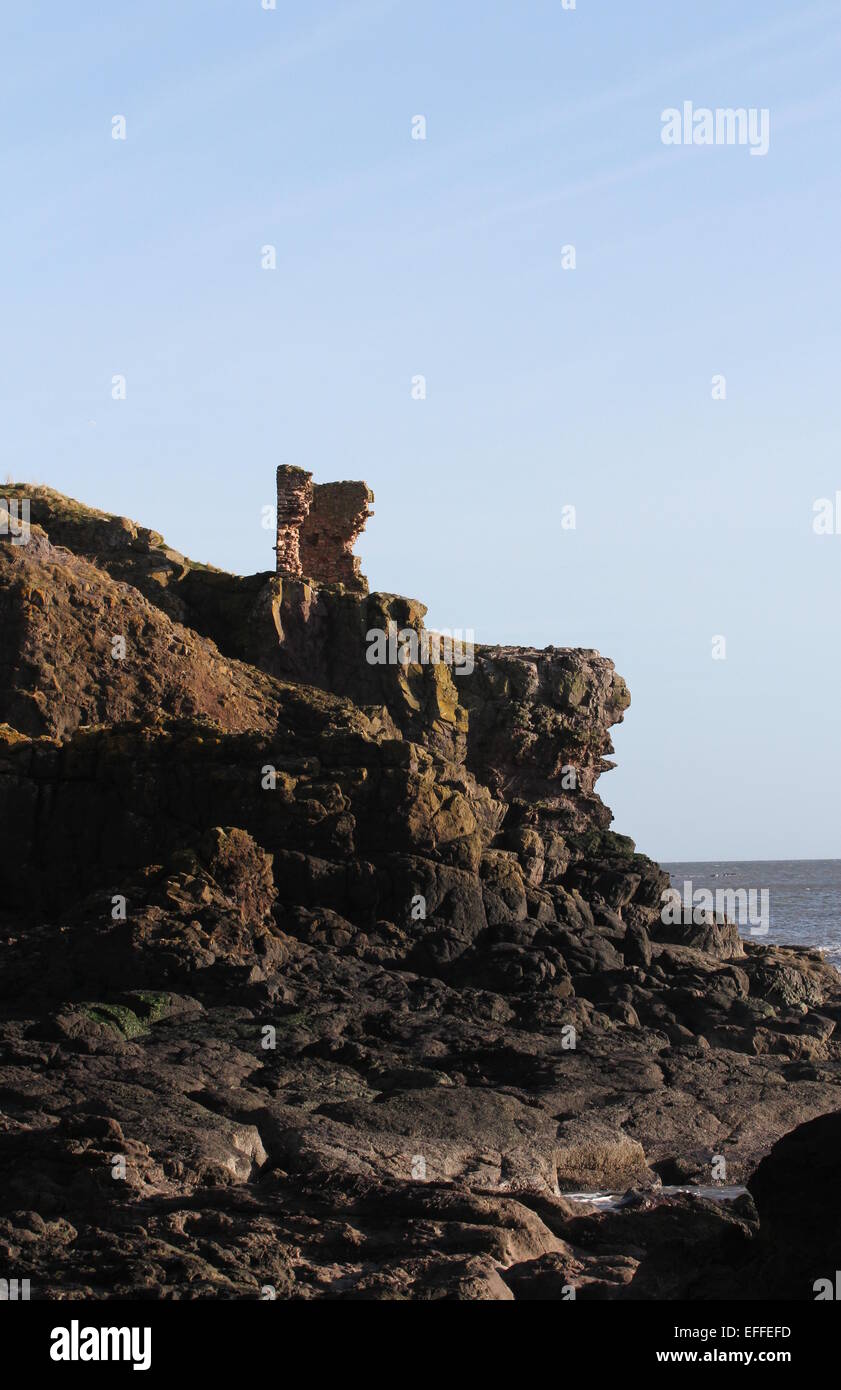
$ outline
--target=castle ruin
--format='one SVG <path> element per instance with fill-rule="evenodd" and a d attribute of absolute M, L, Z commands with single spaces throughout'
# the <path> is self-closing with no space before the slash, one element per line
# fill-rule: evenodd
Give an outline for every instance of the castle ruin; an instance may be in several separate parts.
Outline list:
<path fill-rule="evenodd" d="M 367 581 L 360 571 L 360 560 L 353 552 L 353 547 L 372 512 L 373 494 L 365 482 L 353 481 L 313 484 L 311 472 L 291 465 L 283 465 L 277 468 L 277 522 L 276 567 L 278 573 L 292 577 L 305 577 L 321 583 L 337 583 L 358 591 L 367 592 Z"/>

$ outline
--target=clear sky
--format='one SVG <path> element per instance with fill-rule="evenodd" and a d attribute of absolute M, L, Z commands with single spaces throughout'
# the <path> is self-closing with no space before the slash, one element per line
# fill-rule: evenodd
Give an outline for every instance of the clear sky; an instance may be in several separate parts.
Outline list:
<path fill-rule="evenodd" d="M 634 701 L 615 738 L 619 768 L 598 784 L 621 830 L 658 859 L 840 856 L 841 535 L 815 535 L 813 504 L 841 489 L 839 438 L 841 23 L 840 1 L 716 0 L 695 4 L 538 0 L 276 0 L 146 0 L 142 3 L 4 4 L 0 25 L 3 314 L 0 475 L 41 482 L 153 526 L 191 557 L 244 573 L 273 566 L 272 535 L 260 526 L 279 462 L 307 467 L 322 481 L 364 477 L 376 491 L 376 515 L 359 547 L 372 586 L 424 599 L 432 626 L 473 629 L 478 641 L 591 646 L 615 659 Z M 743 146 L 664 146 L 660 113 L 684 105 L 769 109 L 770 149 L 763 158 Z M 264 245 L 276 246 L 276 270 L 260 267 Z M 111 399 L 114 375 L 126 377 L 126 400 Z M 426 140 L 410 138 L 416 115 L 427 119 Z M 726 377 L 726 399 L 713 399 L 712 376 Z M 426 400 L 411 398 L 416 375 L 426 377 Z M 126 118 L 126 140 L 111 138 L 116 115 Z M 564 269 L 563 247 L 573 245 L 577 268 Z M 725 660 L 711 657 L 717 636 L 726 638 Z"/>

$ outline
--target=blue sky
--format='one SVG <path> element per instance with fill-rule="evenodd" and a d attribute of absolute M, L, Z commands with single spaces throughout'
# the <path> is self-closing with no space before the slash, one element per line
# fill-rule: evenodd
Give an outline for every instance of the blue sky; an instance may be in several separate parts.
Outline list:
<path fill-rule="evenodd" d="M 372 586 L 424 599 L 432 625 L 473 629 L 479 641 L 591 646 L 612 657 L 631 687 L 633 706 L 615 737 L 619 767 L 599 784 L 620 829 L 657 858 L 838 857 L 841 535 L 814 535 L 813 502 L 841 490 L 838 266 L 841 3 L 713 2 L 702 5 L 550 0 L 354 0 L 333 4 L 282 0 L 269 12 L 256 0 L 60 6 L 5 6 L 0 29 L 3 307 L 0 475 L 42 482 L 155 527 L 191 557 L 244 573 L 272 566 L 271 535 L 260 526 L 278 462 L 311 468 L 318 480 L 364 477 L 376 491 L 376 515 L 359 547 Z M 660 140 L 662 110 L 693 104 L 770 109 L 771 150 L 759 158 L 744 147 L 665 147 Z M 277 270 L 260 269 L 263 245 L 277 246 Z M 427 140 L 411 140 L 412 116 L 427 118 Z M 726 376 L 727 400 L 712 400 L 711 378 Z M 111 400 L 114 374 L 126 376 L 126 400 Z M 427 377 L 426 400 L 411 399 L 414 375 Z M 126 116 L 126 141 L 110 138 L 116 114 Z M 563 246 L 576 246 L 576 270 L 562 268 Z M 711 659 L 715 635 L 726 637 L 726 660 Z M 576 530 L 561 528 L 564 506 L 576 507 Z"/>

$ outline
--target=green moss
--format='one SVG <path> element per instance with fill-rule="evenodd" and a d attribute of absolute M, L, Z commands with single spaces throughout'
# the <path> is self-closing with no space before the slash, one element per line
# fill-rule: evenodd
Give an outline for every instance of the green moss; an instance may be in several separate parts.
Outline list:
<path fill-rule="evenodd" d="M 278 1030 L 286 1028 L 290 1028 L 298 1026 L 306 1026 L 310 1017 L 309 1013 L 303 1012 L 298 1012 L 280 1017 L 277 1021 L 276 1026 Z"/>
<path fill-rule="evenodd" d="M 122 1036 L 128 1039 L 144 1034 L 147 1030 L 145 1025 L 134 1011 L 123 1005 L 103 1003 L 82 1005 L 82 1012 L 89 1018 L 98 1023 L 112 1028 Z"/>
<path fill-rule="evenodd" d="M 577 671 L 573 673 L 564 673 L 560 686 L 560 696 L 568 706 L 575 708 L 582 702 L 587 692 L 587 679 L 584 671 Z"/>
<path fill-rule="evenodd" d="M 166 1016 L 171 1004 L 171 995 L 163 991 L 152 991 L 140 990 L 131 992 L 131 1001 L 137 1001 L 138 1005 L 137 1011 L 143 1018 L 145 1023 L 154 1023 Z"/>
<path fill-rule="evenodd" d="M 150 1025 L 165 1017 L 170 1005 L 171 996 L 167 992 L 153 991 L 133 991 L 130 995 L 134 1007 L 119 1003 L 96 1002 L 83 1005 L 82 1012 L 94 1021 L 114 1029 L 127 1039 L 138 1037 L 147 1033 Z"/>

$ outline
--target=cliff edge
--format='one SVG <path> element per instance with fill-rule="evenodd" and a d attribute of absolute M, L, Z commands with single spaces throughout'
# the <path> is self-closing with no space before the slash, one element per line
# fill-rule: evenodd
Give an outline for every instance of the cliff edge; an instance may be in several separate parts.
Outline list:
<path fill-rule="evenodd" d="M 40 1296 L 258 1298 L 267 1287 L 289 1298 L 524 1298 L 709 1297 L 752 1247 L 759 1218 L 748 1195 L 729 1203 L 664 1193 L 662 1183 L 742 1183 L 787 1130 L 839 1107 L 841 987 L 819 953 L 743 940 L 734 925 L 706 916 L 667 924 L 660 909 L 668 875 L 617 833 L 596 789 L 631 697 L 610 661 L 591 650 L 485 646 L 425 629 L 421 602 L 369 589 L 351 549 L 373 499 L 364 484 L 313 486 L 299 469 L 280 475 L 276 569 L 241 578 L 189 561 L 154 532 L 41 487 L 6 486 L 7 507 L 29 506 L 26 536 L 0 526 L 0 947 L 0 1232 L 7 1258 Z M 632 1208 L 599 1213 L 563 1194 L 634 1189 Z M 668 1233 L 677 1228 L 699 1255 L 686 1261 Z"/>

